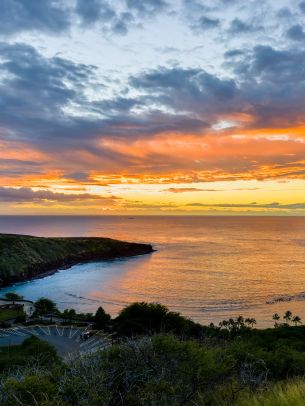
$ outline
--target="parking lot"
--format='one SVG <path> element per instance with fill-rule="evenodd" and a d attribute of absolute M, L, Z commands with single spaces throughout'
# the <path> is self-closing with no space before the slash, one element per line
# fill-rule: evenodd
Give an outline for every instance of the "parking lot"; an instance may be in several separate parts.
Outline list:
<path fill-rule="evenodd" d="M 92 336 L 86 339 L 82 338 L 83 333 L 87 331 L 84 327 L 80 328 L 73 326 L 64 326 L 52 325 L 48 326 L 36 325 L 34 326 L 21 326 L 4 329 L 0 329 L 0 347 L 15 345 L 21 344 L 27 337 L 34 336 L 46 341 L 51 345 L 55 347 L 59 355 L 64 356 L 91 353 L 95 351 L 103 349 L 109 346 L 111 342 L 110 337 L 99 331 L 92 331 Z"/>

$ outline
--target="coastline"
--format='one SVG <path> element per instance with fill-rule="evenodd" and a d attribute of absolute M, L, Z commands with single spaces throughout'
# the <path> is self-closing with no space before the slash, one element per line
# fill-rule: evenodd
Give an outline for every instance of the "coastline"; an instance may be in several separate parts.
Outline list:
<path fill-rule="evenodd" d="M 45 271 L 26 279 L 18 280 L 13 281 L 2 284 L 0 282 L 0 295 L 2 289 L 16 285 L 16 284 L 29 282 L 34 280 L 43 279 L 56 273 L 63 270 L 68 270 L 76 265 L 94 262 L 101 262 L 114 260 L 122 258 L 122 259 L 127 258 L 150 254 L 156 251 L 153 247 L 152 250 L 138 254 L 134 254 L 122 256 L 117 256 L 105 258 L 98 259 L 94 259 L 75 261 L 63 266 L 61 266 Z"/>
<path fill-rule="evenodd" d="M 25 282 L 36 279 L 41 279 L 56 273 L 60 270 L 68 269 L 75 265 L 90 262 L 111 260 L 121 258 L 126 258 L 141 255 L 145 255 L 155 251 L 151 244 L 145 244 L 125 242 L 108 238 L 90 237 L 74 237 L 56 238 L 38 237 L 19 235 L 10 235 L 0 234 L 1 238 L 13 238 L 17 244 L 22 240 L 23 245 L 26 240 L 31 242 L 31 249 L 36 239 L 39 244 L 42 240 L 44 244 L 55 243 L 61 248 L 61 243 L 67 244 L 77 244 L 65 255 L 61 254 L 59 258 L 50 261 L 47 257 L 35 262 L 30 262 L 27 264 L 22 263 L 22 269 L 18 269 L 18 273 L 11 274 L 7 277 L 3 276 L 3 271 L 0 267 L 0 290 L 18 283 Z M 20 260 L 17 254 L 13 252 L 15 247 L 14 242 L 7 244 L 10 257 Z M 77 250 L 79 244 L 85 242 L 86 247 L 81 250 Z M 0 250 L 0 260 L 2 259 Z M 102 247 L 98 246 L 102 243 Z"/>

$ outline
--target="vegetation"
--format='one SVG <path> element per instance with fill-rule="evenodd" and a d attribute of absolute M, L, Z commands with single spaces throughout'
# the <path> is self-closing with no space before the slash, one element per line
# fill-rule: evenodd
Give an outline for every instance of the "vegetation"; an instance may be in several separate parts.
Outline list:
<path fill-rule="evenodd" d="M 5 322 L 5 321 L 17 318 L 22 318 L 24 315 L 23 308 L 9 309 L 0 308 L 0 323 Z"/>
<path fill-rule="evenodd" d="M 93 321 L 94 319 L 95 324 L 95 328 L 102 329 L 103 329 L 107 328 L 110 322 L 111 318 L 111 316 L 105 312 L 103 308 L 101 307 L 99 307 L 96 312 Z"/>
<path fill-rule="evenodd" d="M 141 334 L 153 334 L 163 332 L 172 333 L 180 335 L 193 336 L 199 336 L 202 331 L 202 326 L 199 325 L 175 312 L 171 312 L 164 306 L 160 304 L 140 302 L 141 303 L 135 303 L 124 308 L 113 322 L 115 331 L 117 331 L 119 335 L 126 336 L 133 336 Z"/>
<path fill-rule="evenodd" d="M 68 266 L 81 261 L 109 259 L 117 257 L 144 254 L 152 251 L 151 245 L 124 242 L 106 238 L 47 238 L 4 234 L 0 234 L 0 287 L 13 282 L 26 280 L 46 272 L 51 271 L 59 267 Z"/>
<path fill-rule="evenodd" d="M 277 313 L 275 313 L 272 317 L 275 322 L 274 325 L 275 328 L 282 326 L 288 326 L 292 323 L 294 323 L 295 326 L 299 324 L 301 324 L 301 318 L 297 315 L 293 315 L 291 311 L 289 310 L 287 310 L 283 316 L 283 318 L 284 322 L 282 323 L 280 322 L 281 318 L 279 314 Z"/>
<path fill-rule="evenodd" d="M 4 363 L 4 371 L 0 384 L 0 404 L 7 406 L 19 404 L 29 405 L 88 406 L 184 406 L 213 406 L 304 405 L 305 383 L 301 381 L 305 375 L 305 326 L 299 326 L 300 320 L 289 311 L 275 319 L 276 327 L 262 330 L 255 328 L 255 319 L 241 317 L 222 321 L 219 325 L 202 326 L 178 314 L 170 311 L 163 305 L 143 302 L 126 306 L 114 320 L 100 307 L 95 314 L 90 316 L 96 327 L 117 332 L 115 343 L 111 348 L 61 363 L 54 353 L 49 353 L 48 345 L 42 352 L 48 353 L 48 362 L 38 356 L 33 364 L 33 352 L 14 348 L 15 357 Z M 61 313 L 73 319 L 78 316 L 72 308 Z M 41 299 L 35 304 L 44 305 L 56 307 L 53 302 Z M 21 362 L 16 354 L 21 355 Z M 11 367 L 8 372 L 8 362 Z"/>
<path fill-rule="evenodd" d="M 251 393 L 247 393 L 240 397 L 239 401 L 235 403 L 235 406 L 278 406 L 303 406 L 305 397 L 305 382 L 302 380 L 283 382 L 274 386 L 271 388 L 258 394 Z"/>
<path fill-rule="evenodd" d="M 20 346 L 0 347 L 0 372 L 4 372 L 13 368 L 20 366 L 25 366 L 31 363 L 39 364 L 40 367 L 46 366 L 57 363 L 55 364 L 59 365 L 61 363 L 60 359 L 57 357 L 55 349 L 46 342 L 40 340 L 33 336 L 26 339 Z"/>
<path fill-rule="evenodd" d="M 9 301 L 13 301 L 13 303 L 18 300 L 22 300 L 23 298 L 23 296 L 21 296 L 13 292 L 8 292 L 4 295 L 4 299 L 8 300 Z"/>
<path fill-rule="evenodd" d="M 59 313 L 59 312 L 55 303 L 51 300 L 43 297 L 41 298 L 35 302 L 35 311 L 34 316 L 47 314 L 52 313 Z"/>

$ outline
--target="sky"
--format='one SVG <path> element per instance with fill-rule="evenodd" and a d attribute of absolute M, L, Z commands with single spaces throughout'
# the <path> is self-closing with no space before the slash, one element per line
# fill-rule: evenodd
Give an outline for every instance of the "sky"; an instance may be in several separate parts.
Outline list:
<path fill-rule="evenodd" d="M 46 0 L 0 0 L 0 214 L 129 215 L 305 215 L 305 1 L 288 0 Z"/>

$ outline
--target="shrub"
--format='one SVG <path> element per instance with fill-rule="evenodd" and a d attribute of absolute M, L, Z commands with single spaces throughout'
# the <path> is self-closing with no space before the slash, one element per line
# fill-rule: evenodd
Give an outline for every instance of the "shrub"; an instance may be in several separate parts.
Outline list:
<path fill-rule="evenodd" d="M 156 303 L 137 302 L 125 307 L 114 321 L 114 325 L 119 334 L 127 336 L 146 334 L 153 334 L 161 332 L 166 333 L 173 333 L 179 335 L 194 335 L 199 336 L 202 329 L 202 327 L 177 313 L 169 311 L 166 306 Z"/>
<path fill-rule="evenodd" d="M 51 300 L 47 298 L 39 298 L 35 303 L 35 315 L 42 315 L 50 313 L 59 313 L 55 303 Z"/>
<path fill-rule="evenodd" d="M 103 308 L 101 307 L 99 307 L 96 312 L 94 317 L 95 327 L 99 329 L 102 329 L 108 326 L 111 319 L 111 316 L 105 312 Z"/>

